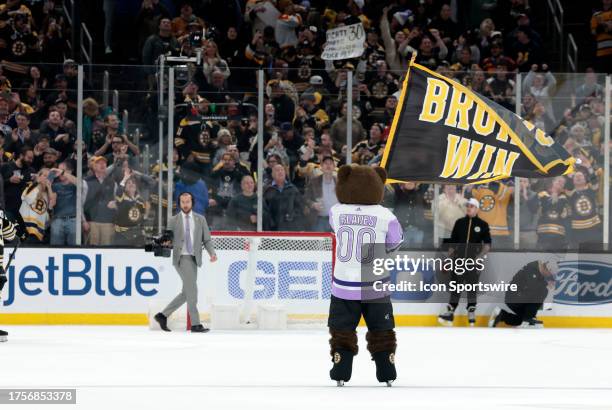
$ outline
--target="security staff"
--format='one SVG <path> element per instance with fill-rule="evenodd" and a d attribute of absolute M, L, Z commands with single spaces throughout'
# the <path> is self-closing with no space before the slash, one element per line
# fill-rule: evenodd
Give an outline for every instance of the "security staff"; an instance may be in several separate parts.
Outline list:
<path fill-rule="evenodd" d="M 200 317 L 197 307 L 197 268 L 202 265 L 202 248 L 205 247 L 210 257 L 210 262 L 215 262 L 217 258 L 212 242 L 211 235 L 205 217 L 192 211 L 193 205 L 193 196 L 188 192 L 181 192 L 178 197 L 180 209 L 179 213 L 170 218 L 168 225 L 168 229 L 173 231 L 174 238 L 172 256 L 173 264 L 182 281 L 182 290 L 163 311 L 155 315 L 155 319 L 164 331 L 171 331 L 167 326 L 167 318 L 175 311 L 186 302 L 192 323 L 191 332 L 201 333 L 209 331 L 200 322 Z"/>
<path fill-rule="evenodd" d="M 554 275 L 558 272 L 558 265 L 553 261 L 533 261 L 522 267 L 519 271 L 513 278 L 511 284 L 516 285 L 516 291 L 508 290 L 505 297 L 506 306 L 502 307 L 496 307 L 492 313 L 489 322 L 489 327 L 495 327 L 501 322 L 511 326 L 518 326 L 526 328 L 537 328 L 542 327 L 542 322 L 536 319 L 536 315 L 547 296 L 549 290 L 554 288 L 555 279 Z"/>
<path fill-rule="evenodd" d="M 479 201 L 474 198 L 470 198 L 466 204 L 466 216 L 456 221 L 451 234 L 449 250 L 450 256 L 456 259 L 477 259 L 482 258 L 490 251 L 491 239 L 489 224 L 477 216 L 479 209 Z M 452 292 L 445 312 L 439 315 L 438 319 L 439 323 L 445 326 L 453 326 L 454 313 L 458 305 L 461 295 L 460 293 Z M 465 269 L 464 274 L 451 273 L 451 281 L 468 284 L 476 284 L 479 278 L 480 272 L 475 266 L 471 269 Z M 468 299 L 467 309 L 468 315 L 468 319 L 470 326 L 474 326 L 476 318 L 475 311 L 476 311 L 477 295 L 476 291 L 472 291 L 467 293 Z"/>

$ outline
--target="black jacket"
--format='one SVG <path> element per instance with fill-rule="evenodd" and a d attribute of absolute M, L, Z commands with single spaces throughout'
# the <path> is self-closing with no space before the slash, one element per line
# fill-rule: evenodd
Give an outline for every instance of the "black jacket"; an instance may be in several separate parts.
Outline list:
<path fill-rule="evenodd" d="M 508 290 L 505 299 L 506 303 L 533 303 L 542 304 L 548 294 L 548 280 L 541 274 L 538 261 L 533 261 L 522 267 L 519 271 L 513 278 L 511 284 L 517 285 L 517 291 Z"/>
<path fill-rule="evenodd" d="M 491 244 L 491 239 L 489 225 L 483 220 L 476 216 L 472 218 L 466 216 L 457 220 L 454 225 L 449 243 L 449 246 L 455 250 L 454 256 L 458 257 L 467 258 L 476 256 L 481 250 L 483 244 Z"/>

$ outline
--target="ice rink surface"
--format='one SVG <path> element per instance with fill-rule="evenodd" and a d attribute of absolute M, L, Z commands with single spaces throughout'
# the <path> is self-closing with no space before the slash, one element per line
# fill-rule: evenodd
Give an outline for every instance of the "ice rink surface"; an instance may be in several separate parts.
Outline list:
<path fill-rule="evenodd" d="M 340 389 L 328 378 L 330 363 L 326 329 L 275 331 L 214 331 L 207 334 L 150 331 L 146 327 L 24 326 L 4 326 L 10 333 L 9 342 L 0 344 L 0 387 L 5 388 L 77 388 L 77 405 L 53 406 L 18 405 L 19 409 L 33 408 L 100 409 L 241 409 L 245 410 L 274 409 L 416 409 L 486 409 L 589 410 L 612 409 L 612 330 L 545 329 L 541 330 L 468 328 L 398 328 L 398 379 L 392 388 L 383 387 L 375 379 L 375 368 L 365 347 L 365 329 L 359 329 L 360 354 L 355 359 L 352 381 Z"/>

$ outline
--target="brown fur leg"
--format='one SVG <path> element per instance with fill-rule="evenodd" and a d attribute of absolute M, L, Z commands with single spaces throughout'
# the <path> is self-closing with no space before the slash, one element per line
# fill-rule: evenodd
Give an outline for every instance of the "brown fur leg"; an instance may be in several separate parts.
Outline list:
<path fill-rule="evenodd" d="M 355 356 L 358 352 L 357 335 L 356 331 L 344 330 L 339 330 L 331 329 L 329 330 L 331 337 L 329 341 L 331 350 L 330 349 L 330 353 L 333 357 L 335 351 L 344 350 L 351 351 Z"/>
<path fill-rule="evenodd" d="M 390 352 L 395 353 L 397 345 L 396 336 L 394 330 L 386 330 L 384 331 L 368 331 L 366 335 L 366 339 L 368 343 L 367 348 L 371 354 L 379 352 Z"/>

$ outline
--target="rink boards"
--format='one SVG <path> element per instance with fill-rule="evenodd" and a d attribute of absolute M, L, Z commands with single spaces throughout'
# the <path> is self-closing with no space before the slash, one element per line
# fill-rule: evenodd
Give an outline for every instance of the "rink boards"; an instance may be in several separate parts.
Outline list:
<path fill-rule="evenodd" d="M 180 290 L 180 280 L 169 258 L 157 258 L 140 250 L 70 248 L 20 249 L 8 272 L 9 281 L 2 294 L 0 305 L 0 324 L 108 324 L 145 325 L 150 307 L 170 301 Z M 211 304 L 242 305 L 252 297 L 252 305 L 264 304 L 283 305 L 292 319 L 319 319 L 324 323 L 328 309 L 331 290 L 332 260 L 330 251 L 276 252 L 259 251 L 254 259 L 245 252 L 220 250 L 218 262 L 212 265 L 207 261 L 198 272 L 199 308 L 204 315 L 209 311 Z M 561 271 L 554 291 L 550 293 L 546 311 L 541 315 L 548 327 L 612 327 L 612 254 L 558 254 L 495 252 L 488 257 L 487 271 L 489 275 L 505 277 L 516 272 L 529 261 L 557 258 Z M 436 317 L 443 306 L 439 303 L 421 303 L 429 296 L 416 294 L 410 302 L 396 301 L 394 308 L 398 326 L 428 326 L 437 324 Z M 478 309 L 478 324 L 483 326 L 494 304 L 480 303 Z M 461 317 L 455 322 L 459 325 L 465 324 L 465 319 Z M 435 255 L 419 252 L 414 257 Z"/>

